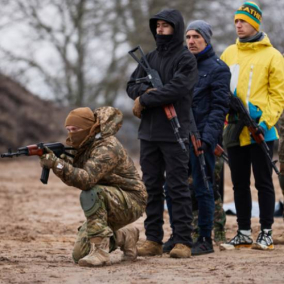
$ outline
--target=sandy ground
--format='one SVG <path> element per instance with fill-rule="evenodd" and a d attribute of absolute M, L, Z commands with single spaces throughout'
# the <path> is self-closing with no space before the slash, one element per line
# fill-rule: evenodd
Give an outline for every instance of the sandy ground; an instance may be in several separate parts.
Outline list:
<path fill-rule="evenodd" d="M 48 185 L 43 185 L 39 180 L 41 169 L 36 157 L 27 158 L 23 157 L 17 159 L 0 161 L 0 283 L 85 283 L 198 283 L 284 283 L 284 246 L 276 245 L 274 251 L 269 252 L 246 249 L 227 252 L 221 252 L 215 245 L 215 253 L 183 260 L 170 259 L 165 253 L 162 257 L 139 257 L 135 263 L 116 263 L 111 266 L 99 268 L 82 268 L 73 263 L 71 255 L 77 229 L 84 220 L 84 216 L 81 210 L 79 202 L 79 190 L 66 186 L 51 173 Z M 229 216 L 227 220 L 227 237 L 231 238 L 237 230 L 235 217 Z M 230 178 L 225 178 L 225 202 L 233 202 Z M 282 218 L 275 218 L 274 235 L 282 234 L 284 225 Z M 143 224 L 144 216 L 134 223 L 141 230 L 140 238 L 142 242 L 145 238 Z M 257 235 L 259 230 L 258 218 L 253 218 L 252 224 L 254 239 Z M 169 239 L 170 231 L 167 214 L 165 211 L 165 240 Z M 277 201 L 282 198 L 281 192 L 275 176 L 275 184 Z M 121 251 L 115 251 L 113 257 L 115 262 L 120 257 Z M 254 188 L 253 195 L 256 201 L 256 192 Z M 230 170 L 226 169 L 227 176 Z"/>

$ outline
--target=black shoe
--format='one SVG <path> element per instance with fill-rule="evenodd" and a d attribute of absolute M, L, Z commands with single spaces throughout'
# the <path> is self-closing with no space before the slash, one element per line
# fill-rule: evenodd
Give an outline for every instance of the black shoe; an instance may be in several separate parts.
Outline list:
<path fill-rule="evenodd" d="M 163 253 L 168 253 L 174 248 L 175 244 L 173 242 L 173 235 L 171 235 L 169 239 L 163 244 Z"/>
<path fill-rule="evenodd" d="M 192 251 L 192 255 L 200 255 L 204 254 L 213 253 L 214 251 L 212 242 L 211 238 L 204 237 L 200 236 L 197 241 L 197 242 L 193 244 Z"/>

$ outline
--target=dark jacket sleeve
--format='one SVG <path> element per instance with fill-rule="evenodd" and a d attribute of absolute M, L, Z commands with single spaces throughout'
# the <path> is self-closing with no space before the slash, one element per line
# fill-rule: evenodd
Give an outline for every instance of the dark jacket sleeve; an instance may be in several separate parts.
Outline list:
<path fill-rule="evenodd" d="M 202 140 L 206 142 L 211 145 L 214 149 L 217 143 L 218 143 L 218 139 L 222 130 L 224 126 L 225 117 L 228 111 L 229 100 L 229 96 L 230 80 L 231 76 L 229 68 L 225 65 L 221 65 L 214 69 L 212 73 L 213 74 L 212 79 L 211 85 L 210 104 L 210 112 L 207 119 L 202 135 Z"/>
<path fill-rule="evenodd" d="M 155 107 L 169 104 L 174 103 L 178 101 L 183 97 L 188 95 L 193 88 L 197 80 L 197 67 L 196 60 L 193 55 L 187 52 L 178 60 L 177 66 L 172 79 L 166 83 L 163 87 L 157 90 L 142 94 L 140 98 L 140 102 L 143 106 L 148 107 Z"/>
<path fill-rule="evenodd" d="M 136 79 L 145 77 L 147 75 L 140 65 L 139 64 L 132 74 L 129 81 L 128 81 L 126 90 L 129 97 L 133 99 L 134 100 L 139 96 L 140 96 L 144 93 L 145 93 L 148 88 L 151 88 L 151 84 L 146 82 L 147 83 L 138 83 L 138 84 L 134 82 L 135 80 Z"/>

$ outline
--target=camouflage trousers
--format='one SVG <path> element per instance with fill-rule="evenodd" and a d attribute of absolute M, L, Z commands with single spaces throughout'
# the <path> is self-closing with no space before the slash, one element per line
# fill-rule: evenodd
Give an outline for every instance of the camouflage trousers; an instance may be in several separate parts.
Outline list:
<path fill-rule="evenodd" d="M 108 237 L 110 238 L 110 251 L 116 250 L 115 232 L 121 228 L 135 221 L 140 217 L 141 217 L 145 210 L 145 203 L 143 198 L 138 197 L 139 193 L 131 192 L 126 192 L 111 186 L 99 186 L 101 185 L 95 187 L 99 189 L 98 196 L 100 205 L 94 214 L 88 217 L 81 227 L 79 227 L 76 241 L 74 247 L 72 256 L 76 263 L 82 258 L 88 254 L 90 250 L 90 238 L 99 237 L 103 238 Z"/>
<path fill-rule="evenodd" d="M 224 166 L 224 161 L 221 157 L 216 158 L 216 159 L 214 175 L 215 180 L 214 183 L 214 195 L 215 203 L 214 222 L 213 226 L 215 235 L 217 231 L 225 231 L 226 218 L 226 214 L 223 208 L 223 203 L 220 194 L 219 195 L 220 190 L 220 186 L 221 180 L 223 177 L 221 174 L 222 171 Z"/>
<path fill-rule="evenodd" d="M 223 205 L 221 197 L 219 193 L 219 187 L 222 176 L 221 177 L 221 172 L 224 165 L 224 162 L 222 158 L 216 157 L 215 167 L 214 172 L 214 184 L 213 182 L 214 196 L 215 203 L 214 218 L 213 224 L 214 232 L 214 240 L 218 239 L 217 235 L 219 232 L 225 234 L 226 214 L 223 208 Z M 193 229 L 193 239 L 196 240 L 198 236 L 198 210 L 197 206 L 193 206 L 193 219 L 192 223 Z M 192 195 L 192 201 L 194 205 L 197 201 L 195 200 L 194 192 Z M 192 183 L 191 179 L 189 183 Z"/>

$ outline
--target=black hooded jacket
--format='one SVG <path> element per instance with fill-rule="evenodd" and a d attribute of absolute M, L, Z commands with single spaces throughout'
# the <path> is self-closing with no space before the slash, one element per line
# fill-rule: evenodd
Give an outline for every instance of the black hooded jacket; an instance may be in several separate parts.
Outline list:
<path fill-rule="evenodd" d="M 140 102 L 145 108 L 142 112 L 141 122 L 139 129 L 138 138 L 149 141 L 160 141 L 175 142 L 176 140 L 172 127 L 165 114 L 162 105 L 174 104 L 175 109 L 181 126 L 180 133 L 182 138 L 188 139 L 189 135 L 189 110 L 191 106 L 194 86 L 197 80 L 197 65 L 195 57 L 183 46 L 184 36 L 184 24 L 182 16 L 178 10 L 167 9 L 161 11 L 150 19 L 150 30 L 156 40 L 156 28 L 157 20 L 163 20 L 170 23 L 174 28 L 174 33 L 172 38 L 166 45 L 147 54 L 146 56 L 151 68 L 157 70 L 163 83 L 163 87 L 145 94 L 145 91 L 149 88 L 153 87 L 147 83 L 133 84 L 132 80 L 138 78 L 145 77 L 146 73 L 139 65 L 131 76 L 130 80 L 127 85 L 127 92 L 130 98 L 135 99 L 140 95 Z"/>

